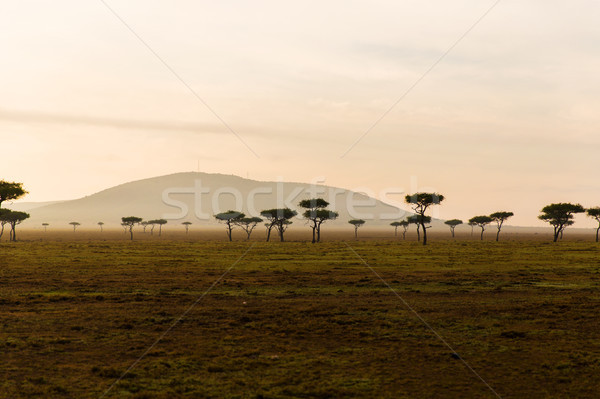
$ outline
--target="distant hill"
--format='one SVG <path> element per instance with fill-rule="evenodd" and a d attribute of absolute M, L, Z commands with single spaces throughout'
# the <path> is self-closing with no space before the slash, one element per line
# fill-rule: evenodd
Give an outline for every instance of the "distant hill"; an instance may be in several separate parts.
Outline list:
<path fill-rule="evenodd" d="M 403 210 L 362 194 L 339 188 L 320 185 L 315 186 L 304 183 L 276 182 L 265 182 L 247 179 L 232 175 L 189 172 L 168 175 L 135 181 L 119 185 L 80 199 L 47 204 L 27 209 L 32 215 L 27 224 L 47 222 L 54 224 L 66 224 L 71 221 L 79 221 L 83 228 L 86 224 L 93 225 L 102 220 L 107 226 L 120 224 L 120 217 L 133 215 L 148 219 L 164 218 L 174 222 L 189 221 L 195 223 L 216 225 L 213 215 L 219 211 L 240 210 L 248 215 L 259 216 L 260 211 L 264 209 L 287 206 L 300 212 L 297 205 L 300 200 L 315 197 L 323 197 L 331 203 L 330 208 L 340 213 L 339 220 L 329 224 L 346 225 L 349 219 L 360 218 L 367 220 L 367 226 L 377 226 L 388 225 L 391 221 L 401 219 L 408 214 Z M 295 224 L 304 223 L 298 220 Z"/>
<path fill-rule="evenodd" d="M 18 202 L 11 204 L 10 202 L 9 204 L 3 203 L 1 207 L 15 211 L 30 212 L 31 210 L 45 206 L 59 203 L 64 201 L 48 201 L 44 202 Z"/>

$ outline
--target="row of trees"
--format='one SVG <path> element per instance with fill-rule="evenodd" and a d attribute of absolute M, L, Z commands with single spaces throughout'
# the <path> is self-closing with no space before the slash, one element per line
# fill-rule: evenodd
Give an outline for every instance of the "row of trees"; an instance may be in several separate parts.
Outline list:
<path fill-rule="evenodd" d="M 13 211 L 2 208 L 2 202 L 18 199 L 28 193 L 24 189 L 22 183 L 3 181 L 5 180 L 0 180 L 0 239 L 3 235 L 5 230 L 5 225 L 10 225 L 9 238 L 10 241 L 16 241 L 16 226 L 18 225 L 31 216 L 25 212 Z"/>

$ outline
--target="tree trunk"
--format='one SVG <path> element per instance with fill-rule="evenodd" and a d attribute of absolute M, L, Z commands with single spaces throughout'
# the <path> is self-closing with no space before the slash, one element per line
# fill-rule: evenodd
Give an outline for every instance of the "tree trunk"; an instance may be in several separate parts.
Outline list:
<path fill-rule="evenodd" d="M 130 234 L 130 239 L 133 240 L 133 226 L 131 226 L 129 230 Z"/>
<path fill-rule="evenodd" d="M 485 228 L 482 226 L 481 227 L 481 239 L 483 242 L 483 237 Z"/>
<path fill-rule="evenodd" d="M 359 226 L 355 225 L 355 239 L 357 239 L 357 235 L 358 227 Z"/>
<path fill-rule="evenodd" d="M 272 227 L 272 224 L 271 226 L 267 228 L 267 234 L 266 241 L 269 242 L 270 238 L 271 231 Z"/>
<path fill-rule="evenodd" d="M 12 241 L 15 242 L 16 240 L 16 224 L 13 224 L 12 226 L 11 224 Z"/>
<path fill-rule="evenodd" d="M 427 243 L 427 239 L 426 228 L 424 222 L 422 222 L 421 225 L 423 229 L 423 245 L 426 245 Z"/>
<path fill-rule="evenodd" d="M 404 230 L 402 234 L 403 236 L 403 240 L 405 240 L 406 230 Z"/>
<path fill-rule="evenodd" d="M 420 226 L 419 224 L 415 225 L 417 226 L 417 230 L 418 242 L 422 241 L 421 240 L 420 235 Z"/>
<path fill-rule="evenodd" d="M 228 238 L 231 243 L 232 240 L 232 229 L 231 224 L 229 221 L 227 224 L 227 232 Z"/>
<path fill-rule="evenodd" d="M 502 229 L 498 228 L 496 238 L 497 243 L 499 240 L 499 235 L 501 230 Z"/>
<path fill-rule="evenodd" d="M 316 241 L 316 224 L 314 224 L 312 228 L 312 243 L 314 244 Z"/>
<path fill-rule="evenodd" d="M 397 236 L 398 226 L 395 226 L 395 234 L 394 232 L 395 238 Z"/>
<path fill-rule="evenodd" d="M 320 231 L 321 225 L 319 225 L 321 224 L 317 225 L 317 242 L 320 242 Z"/>
<path fill-rule="evenodd" d="M 451 235 L 453 239 L 455 237 L 455 233 L 454 228 L 451 227 Z"/>
<path fill-rule="evenodd" d="M 280 241 L 283 242 L 284 242 L 284 229 L 283 225 L 280 225 L 278 228 L 280 237 Z"/>
<path fill-rule="evenodd" d="M 162 233 L 162 225 L 163 224 L 159 225 L 159 235 L 158 233 L 159 237 L 160 237 Z"/>
<path fill-rule="evenodd" d="M 596 231 L 596 242 L 599 242 L 599 238 L 600 226 L 599 226 Z"/>

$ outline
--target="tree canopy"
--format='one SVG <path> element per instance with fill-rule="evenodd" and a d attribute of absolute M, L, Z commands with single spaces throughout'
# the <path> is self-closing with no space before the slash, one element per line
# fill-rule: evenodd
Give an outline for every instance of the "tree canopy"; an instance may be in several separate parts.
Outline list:
<path fill-rule="evenodd" d="M 232 241 L 232 231 L 237 222 L 245 217 L 245 214 L 241 212 L 230 210 L 216 214 L 215 217 L 218 221 L 224 223 L 226 226 L 226 230 L 228 237 L 229 241 Z"/>
<path fill-rule="evenodd" d="M 284 233 L 287 228 L 292 223 L 290 219 L 291 219 L 297 215 L 297 212 L 288 208 L 274 208 L 261 211 L 261 216 L 268 220 L 269 224 L 267 227 L 267 241 L 269 241 L 271 229 L 274 227 L 279 231 L 280 241 L 284 242 Z"/>
<path fill-rule="evenodd" d="M 0 208 L 3 202 L 11 200 L 15 200 L 29 193 L 23 189 L 23 183 L 9 182 L 4 180 L 0 180 Z"/>
<path fill-rule="evenodd" d="M 138 224 L 142 222 L 143 219 L 139 217 L 131 216 L 127 216 L 129 217 L 122 217 L 122 225 L 124 225 L 129 231 L 131 240 L 133 240 L 133 227 Z"/>
<path fill-rule="evenodd" d="M 541 213 L 538 217 L 539 219 L 547 222 L 554 227 L 554 242 L 558 241 L 559 236 L 562 236 L 564 229 L 574 223 L 574 214 L 585 212 L 585 208 L 580 204 L 564 203 L 553 203 L 542 208 Z"/>
<path fill-rule="evenodd" d="M 469 218 L 469 223 L 475 225 L 479 226 L 481 229 L 481 240 L 483 240 L 483 235 L 485 230 L 485 226 L 491 223 L 493 220 L 490 216 L 484 215 L 480 215 L 482 216 L 476 216 L 470 219 Z"/>
<path fill-rule="evenodd" d="M 459 219 L 452 219 L 444 222 L 444 223 L 450 227 L 452 237 L 454 238 L 455 236 L 455 228 L 459 225 L 463 224 L 463 221 Z"/>
<path fill-rule="evenodd" d="M 262 219 L 258 217 L 245 217 L 235 221 L 235 224 L 239 226 L 245 231 L 247 235 L 247 239 L 249 240 L 252 232 L 257 225 L 258 223 L 262 222 Z"/>
<path fill-rule="evenodd" d="M 312 199 L 307 199 L 300 201 L 299 206 L 307 210 L 302 214 L 304 218 L 308 219 L 312 229 L 312 243 L 319 242 L 320 240 L 320 233 L 321 225 L 328 220 L 334 220 L 340 215 L 336 212 L 325 209 L 330 203 L 321 198 L 314 198 Z"/>
<path fill-rule="evenodd" d="M 411 205 L 416 214 L 422 217 L 426 217 L 425 213 L 429 207 L 434 205 L 438 205 L 446 198 L 442 195 L 437 193 L 433 193 L 419 192 L 420 193 L 410 194 L 405 196 L 405 202 Z M 423 245 L 427 245 L 427 233 L 425 223 L 425 218 L 417 220 L 423 229 Z"/>
<path fill-rule="evenodd" d="M 499 236 L 504 222 L 509 218 L 515 215 L 514 214 L 513 212 L 501 211 L 500 212 L 496 212 L 491 214 L 490 217 L 491 217 L 493 221 L 497 223 L 497 228 L 496 241 L 499 241 Z"/>
<path fill-rule="evenodd" d="M 600 241 L 599 240 L 600 224 L 600 207 L 595 207 L 587 209 L 586 213 L 588 217 L 590 217 L 594 219 L 598 222 L 598 226 L 596 230 L 596 242 Z"/>
<path fill-rule="evenodd" d="M 0 234 L 0 238 L 3 232 L 5 224 L 9 224 L 11 228 L 9 241 L 16 241 L 16 226 L 18 225 L 31 216 L 25 212 L 6 210 L 0 210 L 0 224 L 2 225 Z"/>

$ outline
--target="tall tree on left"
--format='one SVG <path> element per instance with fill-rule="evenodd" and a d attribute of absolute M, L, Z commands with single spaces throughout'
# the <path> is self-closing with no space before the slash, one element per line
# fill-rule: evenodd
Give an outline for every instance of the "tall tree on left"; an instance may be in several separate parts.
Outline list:
<path fill-rule="evenodd" d="M 0 180 L 0 208 L 4 201 L 15 200 L 20 198 L 29 192 L 23 190 L 22 183 L 12 182 L 8 182 L 4 180 Z"/>

